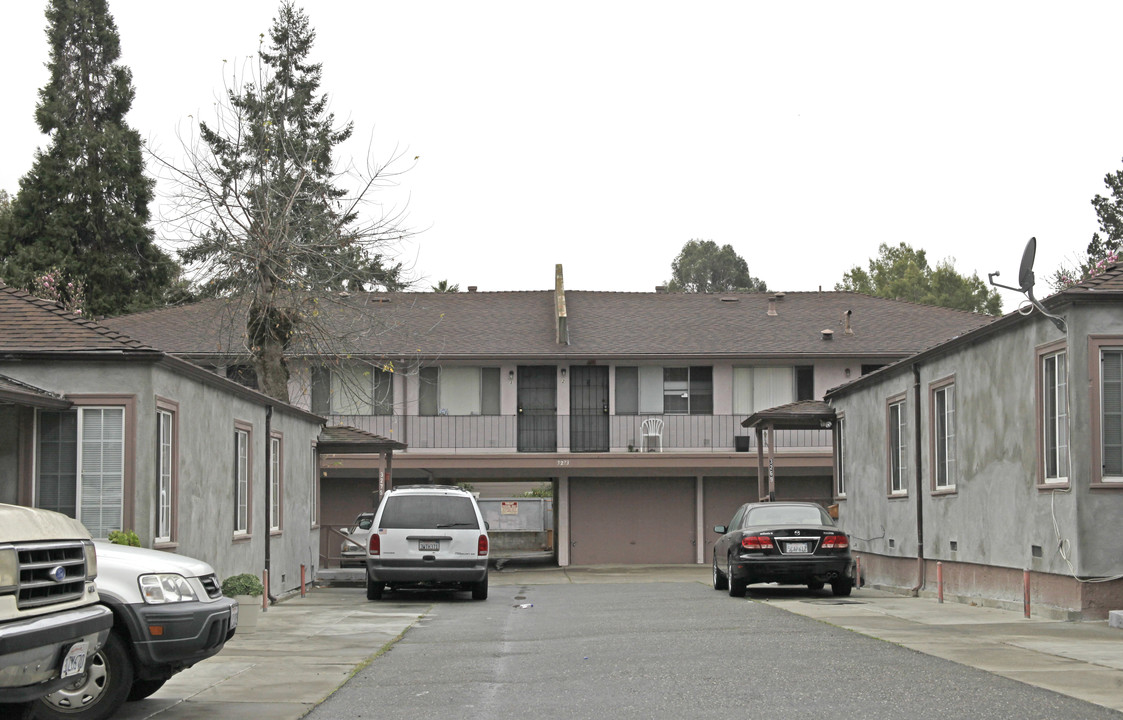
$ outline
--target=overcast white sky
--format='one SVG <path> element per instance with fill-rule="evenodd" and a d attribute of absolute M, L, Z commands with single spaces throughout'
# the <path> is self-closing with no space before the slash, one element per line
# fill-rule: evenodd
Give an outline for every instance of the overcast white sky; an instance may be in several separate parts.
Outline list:
<path fill-rule="evenodd" d="M 387 202 L 408 203 L 409 225 L 423 232 L 400 255 L 427 287 L 441 279 L 486 290 L 550 289 L 555 263 L 563 263 L 568 289 L 647 291 L 669 278 L 671 261 L 691 237 L 732 245 L 772 290 L 831 289 L 847 269 L 876 255 L 879 244 L 905 241 L 937 260 L 953 257 L 960 273 L 1002 271 L 1000 280 L 1014 285 L 1024 243 L 1036 234 L 1038 295 L 1059 262 L 1076 262 L 1097 226 L 1089 199 L 1104 191 L 1103 176 L 1123 167 L 1123 93 L 1116 82 L 1123 3 L 555 2 L 362 2 L 308 0 L 303 5 L 318 33 L 313 55 L 324 67 L 323 84 L 337 117 L 355 120 L 356 138 L 346 155 L 385 157 L 398 148 L 419 159 Z M 109 1 L 137 93 L 128 121 L 155 148 L 170 155 L 180 146 L 175 131 L 192 115 L 206 119 L 222 83 L 223 63 L 252 57 L 279 4 L 273 0 Z M 36 92 L 47 80 L 44 1 L 6 4 L 0 29 L 0 67 L 4 67 L 0 187 L 14 194 L 44 138 L 33 123 Z M 1014 310 L 1016 296 L 1004 292 L 1004 310 Z"/>

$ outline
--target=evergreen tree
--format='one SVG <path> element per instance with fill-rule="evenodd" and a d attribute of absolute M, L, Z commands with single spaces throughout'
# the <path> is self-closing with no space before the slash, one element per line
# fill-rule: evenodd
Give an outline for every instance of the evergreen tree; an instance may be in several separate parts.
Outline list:
<path fill-rule="evenodd" d="M 179 257 L 194 269 L 204 293 L 241 300 L 233 305 L 245 313 L 244 344 L 249 348 L 261 389 L 272 396 L 287 401 L 288 379 L 285 352 L 299 336 L 305 353 L 325 354 L 315 343 L 324 342 L 331 332 L 323 323 L 339 294 L 372 289 L 401 289 L 401 266 L 383 261 L 382 246 L 403 236 L 394 217 L 365 221 L 358 212 L 368 192 L 387 180 L 383 168 L 360 180 L 358 191 L 342 187 L 332 154 L 352 134 L 352 123 L 337 127 L 333 113 L 327 112 L 328 95 L 319 93 L 322 66 L 308 59 L 316 35 L 305 12 L 284 1 L 258 54 L 258 66 L 248 82 L 230 87 L 213 123 L 199 123 L 199 140 L 185 168 L 172 168 L 179 180 L 190 239 Z"/>
<path fill-rule="evenodd" d="M 1051 279 L 1052 287 L 1058 291 L 1093 277 L 1118 261 L 1123 243 L 1123 170 L 1105 175 L 1104 182 L 1111 194 L 1109 198 L 1098 194 L 1091 201 L 1097 216 L 1099 231 L 1094 234 L 1076 268 L 1072 269 L 1062 266 L 1055 271 Z"/>
<path fill-rule="evenodd" d="M 714 241 L 692 239 L 685 243 L 680 253 L 672 263 L 672 279 L 666 284 L 670 292 L 730 292 L 734 291 L 767 292 L 766 282 L 751 275 L 746 261 L 728 244 L 719 247 Z"/>
<path fill-rule="evenodd" d="M 976 273 L 967 278 L 956 271 L 952 260 L 941 261 L 934 269 L 928 264 L 925 250 L 916 250 L 903 242 L 894 247 L 884 243 L 879 246 L 879 256 L 868 261 L 869 272 L 856 266 L 844 274 L 842 281 L 836 284 L 835 290 L 857 292 L 874 296 L 995 315 L 1001 314 L 1001 298 L 997 291 L 989 289 Z"/>
<path fill-rule="evenodd" d="M 11 285 L 33 290 L 36 281 L 54 268 L 62 278 L 85 287 L 87 313 L 98 317 L 157 306 L 177 270 L 174 261 L 154 244 L 154 232 L 147 226 L 154 182 L 145 176 L 140 135 L 124 122 L 134 97 L 130 70 L 116 62 L 120 54 L 118 32 L 104 0 L 52 0 L 47 8 L 50 82 L 40 89 L 35 121 L 49 138 L 48 148 L 37 150 L 31 170 L 23 178 L 7 219 L 0 226 L 0 278 Z"/>

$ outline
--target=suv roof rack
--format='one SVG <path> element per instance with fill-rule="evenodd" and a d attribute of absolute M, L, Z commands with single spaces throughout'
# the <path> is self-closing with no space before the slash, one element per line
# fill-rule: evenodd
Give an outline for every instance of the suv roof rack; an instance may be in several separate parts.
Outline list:
<path fill-rule="evenodd" d="M 402 485 L 393 487 L 387 492 L 391 492 L 395 490 L 418 489 L 447 490 L 455 490 L 464 492 L 468 492 L 459 486 L 449 485 L 437 485 L 416 484 L 412 485 Z"/>

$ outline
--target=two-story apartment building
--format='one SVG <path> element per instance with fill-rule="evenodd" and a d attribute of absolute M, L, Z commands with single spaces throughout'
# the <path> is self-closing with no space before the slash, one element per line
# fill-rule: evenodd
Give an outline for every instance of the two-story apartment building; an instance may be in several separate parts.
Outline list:
<path fill-rule="evenodd" d="M 820 399 L 827 389 L 992 321 L 991 317 L 842 292 L 692 294 L 564 291 L 559 265 L 554 291 L 437 293 L 381 293 L 343 298 L 346 358 L 330 360 L 291 354 L 290 397 L 294 404 L 329 417 L 329 424 L 349 425 L 409 446 L 394 454 L 390 483 L 549 482 L 554 486 L 559 564 L 708 562 L 714 525 L 727 521 L 737 505 L 757 495 L 755 436 L 740 423 L 755 411 L 805 399 Z M 224 301 L 205 302 L 110 320 L 113 328 L 234 378 L 247 375 L 241 338 L 221 331 L 232 326 Z M 776 431 L 777 497 L 833 502 L 833 457 L 830 430 Z M 370 490 L 388 475 L 375 455 L 325 456 L 320 460 L 323 522 L 346 523 L 375 500 Z"/>

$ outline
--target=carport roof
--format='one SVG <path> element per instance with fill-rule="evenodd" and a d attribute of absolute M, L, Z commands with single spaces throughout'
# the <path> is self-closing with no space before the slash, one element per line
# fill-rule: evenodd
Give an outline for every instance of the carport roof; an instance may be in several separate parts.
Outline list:
<path fill-rule="evenodd" d="M 836 411 L 829 405 L 823 401 L 806 400 L 780 406 L 755 413 L 742 422 L 742 427 L 753 428 L 763 425 L 769 425 L 776 429 L 819 429 L 831 427 L 836 419 Z"/>
<path fill-rule="evenodd" d="M 324 453 L 373 453 L 407 449 L 407 444 L 377 435 L 349 426 L 338 425 L 322 427 L 317 444 L 317 449 Z"/>

